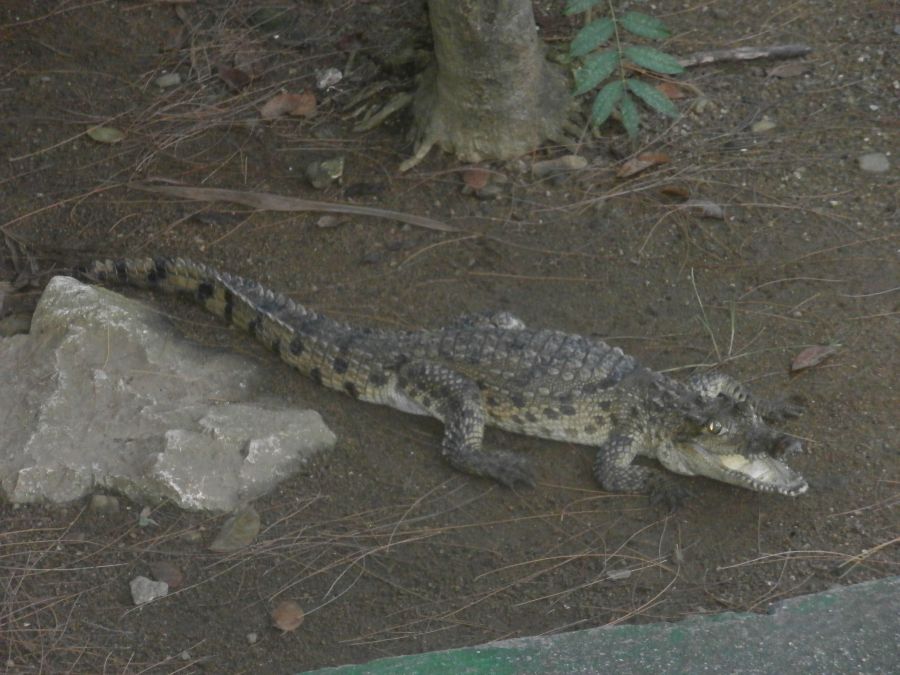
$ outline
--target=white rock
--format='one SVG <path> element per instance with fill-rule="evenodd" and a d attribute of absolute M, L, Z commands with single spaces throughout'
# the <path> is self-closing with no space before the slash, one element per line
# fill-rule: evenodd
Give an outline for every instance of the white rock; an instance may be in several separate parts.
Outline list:
<path fill-rule="evenodd" d="M 130 589 L 134 605 L 139 606 L 148 603 L 160 597 L 165 597 L 168 593 L 168 583 L 161 581 L 155 581 L 143 576 L 138 576 L 130 582 Z"/>
<path fill-rule="evenodd" d="M 890 168 L 890 163 L 888 158 L 884 153 L 874 152 L 862 155 L 857 159 L 859 167 L 862 171 L 873 173 L 882 173 L 887 172 Z"/>
<path fill-rule="evenodd" d="M 167 499 L 187 509 L 227 511 L 268 491 L 316 452 L 333 446 L 335 438 L 316 412 L 286 408 L 267 400 L 266 383 L 258 366 L 237 355 L 201 348 L 182 339 L 156 310 L 103 288 L 85 285 L 65 276 L 51 279 L 33 317 L 30 334 L 0 339 L 0 483 L 0 494 L 14 503 L 46 502 L 61 503 L 76 500 L 98 489 L 116 491 L 138 502 L 154 503 Z"/>

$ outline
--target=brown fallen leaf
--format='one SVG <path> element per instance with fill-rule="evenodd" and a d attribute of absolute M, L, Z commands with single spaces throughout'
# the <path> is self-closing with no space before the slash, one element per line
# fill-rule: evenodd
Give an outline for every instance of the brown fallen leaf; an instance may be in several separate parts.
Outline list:
<path fill-rule="evenodd" d="M 239 91 L 249 85 L 252 79 L 250 75 L 239 69 L 228 66 L 219 65 L 217 71 L 218 76 L 234 91 Z"/>
<path fill-rule="evenodd" d="M 677 100 L 686 98 L 687 96 L 683 88 L 672 82 L 662 82 L 655 87 L 655 88 L 671 100 Z"/>
<path fill-rule="evenodd" d="M 272 119 L 286 115 L 310 117 L 316 113 L 316 96 L 311 92 L 302 92 L 300 93 L 285 93 L 279 94 L 266 102 L 261 109 L 260 114 L 265 119 Z"/>
<path fill-rule="evenodd" d="M 669 163 L 670 159 L 668 155 L 661 153 L 643 153 L 625 162 L 615 175 L 619 178 L 626 178 L 637 174 L 653 166 Z"/>
<path fill-rule="evenodd" d="M 479 190 L 483 188 L 488 184 L 490 176 L 490 172 L 480 167 L 472 167 L 463 171 L 462 176 L 465 185 L 474 190 Z"/>
<path fill-rule="evenodd" d="M 790 368 L 791 372 L 795 372 L 815 366 L 834 354 L 839 350 L 840 345 L 814 345 L 803 350 L 792 360 Z"/>
<path fill-rule="evenodd" d="M 770 68 L 766 69 L 766 75 L 770 77 L 783 78 L 797 77 L 803 75 L 812 71 L 812 64 L 802 61 L 794 61 L 777 65 Z"/>
<path fill-rule="evenodd" d="M 295 630 L 303 623 L 305 616 L 304 612 L 297 602 L 290 600 L 286 600 L 278 603 L 271 613 L 270 617 L 274 626 L 286 633 Z"/>
<path fill-rule="evenodd" d="M 166 560 L 159 560 L 150 563 L 149 567 L 153 578 L 158 581 L 166 582 L 170 590 L 175 590 L 179 588 L 183 585 L 185 577 L 184 573 L 178 566 L 171 562 Z"/>
<path fill-rule="evenodd" d="M 683 185 L 670 184 L 662 187 L 660 191 L 663 195 L 679 199 L 686 200 L 690 198 L 691 192 L 689 188 Z"/>

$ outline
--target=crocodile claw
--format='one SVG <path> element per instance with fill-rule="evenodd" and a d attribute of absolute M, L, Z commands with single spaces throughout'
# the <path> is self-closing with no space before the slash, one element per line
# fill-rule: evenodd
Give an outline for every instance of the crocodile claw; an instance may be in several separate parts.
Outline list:
<path fill-rule="evenodd" d="M 668 513 L 673 513 L 682 507 L 687 500 L 694 495 L 693 493 L 675 482 L 664 479 L 660 479 L 653 482 L 649 491 L 649 497 L 651 505 L 655 507 L 660 506 L 664 506 Z"/>
<path fill-rule="evenodd" d="M 496 457 L 499 461 L 491 466 L 487 475 L 510 489 L 518 486 L 534 487 L 535 483 L 534 473 L 529 462 L 524 458 L 514 453 L 491 453 L 492 457 Z"/>

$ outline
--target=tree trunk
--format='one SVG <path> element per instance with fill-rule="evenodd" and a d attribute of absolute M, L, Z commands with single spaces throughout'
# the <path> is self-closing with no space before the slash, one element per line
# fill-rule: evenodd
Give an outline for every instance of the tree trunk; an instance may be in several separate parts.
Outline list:
<path fill-rule="evenodd" d="M 428 4 L 435 48 L 435 65 L 424 74 L 414 105 L 416 145 L 413 157 L 401 166 L 405 170 L 418 163 L 435 144 L 465 161 L 475 162 L 489 159 L 509 159 L 531 151 L 548 138 L 558 138 L 571 101 L 564 75 L 544 58 L 543 44 L 537 35 L 531 0 L 429 0 Z"/>

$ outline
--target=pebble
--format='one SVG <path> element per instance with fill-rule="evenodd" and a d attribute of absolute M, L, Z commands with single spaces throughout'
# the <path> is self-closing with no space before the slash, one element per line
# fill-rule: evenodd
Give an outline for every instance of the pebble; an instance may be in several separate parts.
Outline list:
<path fill-rule="evenodd" d="M 148 603 L 160 597 L 165 597 L 168 593 L 168 584 L 161 581 L 155 581 L 143 576 L 138 576 L 130 582 L 130 589 L 134 605 L 139 606 Z"/>
<path fill-rule="evenodd" d="M 161 88 L 170 88 L 181 84 L 181 75 L 176 72 L 171 73 L 167 73 L 155 79 L 155 85 Z"/>
<path fill-rule="evenodd" d="M 259 531 L 261 526 L 260 517 L 252 506 L 246 506 L 226 520 L 215 539 L 209 546 L 209 550 L 219 553 L 226 553 L 236 551 L 251 544 Z"/>
<path fill-rule="evenodd" d="M 535 162 L 532 167 L 532 173 L 535 177 L 540 178 L 561 172 L 575 171 L 583 169 L 588 165 L 588 161 L 583 157 L 576 155 L 567 155 L 554 159 Z"/>
<path fill-rule="evenodd" d="M 312 186 L 318 189 L 324 189 L 342 177 L 344 168 L 344 157 L 339 157 L 319 162 L 312 162 L 306 168 L 306 175 Z"/>
<path fill-rule="evenodd" d="M 882 173 L 887 172 L 890 168 L 890 163 L 887 156 L 883 153 L 874 152 L 862 155 L 857 159 L 859 167 L 862 171 L 872 173 Z"/>
<path fill-rule="evenodd" d="M 91 497 L 90 505 L 89 507 L 92 512 L 102 514 L 113 514 L 118 512 L 120 507 L 117 497 L 101 494 L 96 494 Z"/>
<path fill-rule="evenodd" d="M 330 88 L 339 83 L 343 78 L 343 73 L 336 68 L 328 68 L 318 74 L 317 83 L 318 88 L 322 90 Z"/>
<path fill-rule="evenodd" d="M 776 123 L 768 118 L 764 117 L 764 118 L 754 123 L 751 127 L 751 131 L 754 133 L 762 133 L 770 131 L 776 127 Z"/>

